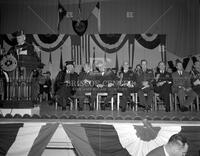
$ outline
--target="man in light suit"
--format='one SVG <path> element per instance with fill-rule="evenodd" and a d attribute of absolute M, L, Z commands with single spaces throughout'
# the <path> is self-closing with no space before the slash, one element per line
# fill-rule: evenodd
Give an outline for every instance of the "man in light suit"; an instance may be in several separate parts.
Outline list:
<path fill-rule="evenodd" d="M 189 145 L 188 144 L 187 140 L 183 135 L 179 134 L 175 134 L 171 136 L 167 144 L 160 146 L 156 148 L 149 152 L 146 156 L 185 156 L 187 153 Z"/>
<path fill-rule="evenodd" d="M 172 88 L 172 92 L 177 94 L 177 95 L 179 99 L 180 105 L 180 110 L 183 111 L 188 111 L 189 105 L 192 103 L 196 96 L 196 93 L 192 90 L 191 85 L 191 75 L 187 72 L 183 70 L 183 66 L 181 61 L 179 60 L 176 61 L 176 65 L 177 71 L 173 73 L 172 74 L 173 84 Z M 188 96 L 186 100 L 185 99 L 186 94 Z"/>

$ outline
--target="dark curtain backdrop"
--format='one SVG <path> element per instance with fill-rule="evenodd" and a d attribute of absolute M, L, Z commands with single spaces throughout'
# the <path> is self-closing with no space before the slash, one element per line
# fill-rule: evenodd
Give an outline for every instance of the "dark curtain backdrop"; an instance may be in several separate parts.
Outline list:
<path fill-rule="evenodd" d="M 187 56 L 196 54 L 200 52 L 200 45 L 199 47 L 200 39 L 200 7 L 199 0 L 108 0 L 100 0 L 101 18 L 101 33 L 107 34 L 114 33 L 139 34 L 144 33 L 167 34 L 167 51 L 174 53 L 179 56 Z M 4 34 L 7 33 L 11 33 L 18 29 L 23 29 L 26 33 L 47 34 L 57 33 L 57 8 L 58 0 L 19 0 L 15 1 L 11 0 L 0 0 L 0 33 Z M 88 28 L 86 32 L 88 34 L 98 33 L 97 24 L 97 20 L 95 16 L 90 13 L 98 2 L 93 0 L 82 0 L 83 3 L 81 13 L 81 19 L 88 19 Z M 61 0 L 60 1 L 67 11 L 73 12 L 74 19 L 77 19 L 78 13 L 78 0 L 71 0 L 67 1 Z M 64 18 L 62 22 L 61 21 L 60 33 L 75 34 L 75 33 L 72 27 L 72 23 L 70 18 Z M 126 11 L 134 11 L 134 18 L 126 18 Z"/>

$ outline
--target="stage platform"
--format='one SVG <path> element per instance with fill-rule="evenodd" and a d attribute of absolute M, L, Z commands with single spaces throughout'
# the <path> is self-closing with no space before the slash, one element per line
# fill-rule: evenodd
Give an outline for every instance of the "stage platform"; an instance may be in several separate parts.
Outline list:
<path fill-rule="evenodd" d="M 13 117 L 17 114 L 18 115 L 24 116 L 25 114 L 28 115 L 32 116 L 35 115 L 40 115 L 40 107 L 38 106 L 34 106 L 36 107 L 28 108 L 0 108 L 0 112 L 4 117 L 8 114 L 12 115 Z"/>
<path fill-rule="evenodd" d="M 21 113 L 14 114 L 14 109 L 12 113 L 8 112 L 8 115 L 0 115 L 0 124 L 23 125 L 24 127 L 29 126 L 36 127 L 39 125 L 51 126 L 48 128 L 50 132 L 54 129 L 55 125 L 57 125 L 57 129 L 50 140 L 44 151 L 44 156 L 49 155 L 49 153 L 57 154 L 62 155 L 63 150 L 69 155 L 76 156 L 75 149 L 72 145 L 73 138 L 69 134 L 70 127 L 76 136 L 80 139 L 84 138 L 83 134 L 90 134 L 87 130 L 91 130 L 92 125 L 92 129 L 95 133 L 91 132 L 100 140 L 98 134 L 101 127 L 101 132 L 105 132 L 105 136 L 110 135 L 110 130 L 114 130 L 112 135 L 116 134 L 118 138 L 120 137 L 116 127 L 120 128 L 124 131 L 126 131 L 127 136 L 131 136 L 131 149 L 136 149 L 135 146 L 139 144 L 136 138 L 149 145 L 151 145 L 153 141 L 160 137 L 163 138 L 163 133 L 165 137 L 164 140 L 167 141 L 172 134 L 170 133 L 180 133 L 186 136 L 191 144 L 189 151 L 189 155 L 194 156 L 199 156 L 200 150 L 200 112 L 174 112 L 156 111 L 145 112 L 140 109 L 137 111 L 133 111 L 129 110 L 125 112 L 117 111 L 118 110 L 111 111 L 108 106 L 105 111 L 97 110 L 99 111 L 89 111 L 88 108 L 83 111 L 69 110 L 69 106 L 66 111 L 62 111 L 60 107 L 56 110 L 54 105 L 49 105 L 48 102 L 43 102 L 38 105 L 39 114 L 35 114 L 31 115 L 27 113 L 25 114 L 19 114 Z M 85 133 L 80 133 L 83 129 Z M 74 126 L 75 127 L 77 131 L 74 130 Z M 146 141 L 147 138 L 151 140 Z M 102 141 L 103 144 L 107 142 Z M 111 139 L 114 137 L 108 137 Z M 142 151 L 143 147 L 140 148 Z M 131 127 L 133 129 L 128 129 Z M 129 147 L 129 144 L 126 146 Z M 78 141 L 78 143 L 82 141 Z"/>
<path fill-rule="evenodd" d="M 97 110 L 91 111 L 87 108 L 83 111 L 71 110 L 70 111 L 68 106 L 66 111 L 62 111 L 60 106 L 56 111 L 55 105 L 49 105 L 48 102 L 43 102 L 34 107 L 35 108 L 31 108 L 17 109 L 19 108 L 11 109 L 6 109 L 2 108 L 0 109 L 1 113 L 1 118 L 22 118 L 27 119 L 25 118 L 31 119 L 29 118 L 38 119 L 62 119 L 75 120 L 73 119 L 80 120 L 120 120 L 137 120 L 135 121 L 140 120 L 146 119 L 154 121 L 176 121 L 174 122 L 181 121 L 193 121 L 200 122 L 200 112 L 193 111 L 193 112 L 187 111 L 189 112 L 176 112 L 174 111 L 170 112 L 166 112 L 162 110 L 158 111 L 153 111 L 145 112 L 140 109 L 137 111 L 128 110 L 125 112 L 118 111 L 114 109 L 112 112 L 108 106 L 105 111 Z"/>

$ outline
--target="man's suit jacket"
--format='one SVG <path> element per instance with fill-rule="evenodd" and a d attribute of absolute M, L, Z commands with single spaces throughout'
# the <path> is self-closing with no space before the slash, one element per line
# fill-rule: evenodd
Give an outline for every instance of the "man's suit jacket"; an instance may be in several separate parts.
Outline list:
<path fill-rule="evenodd" d="M 173 85 L 172 90 L 175 94 L 181 87 L 186 88 L 190 88 L 191 86 L 191 75 L 187 72 L 183 71 L 182 74 L 183 75 L 179 75 L 177 71 L 173 73 L 172 72 Z"/>
<path fill-rule="evenodd" d="M 160 146 L 156 148 L 148 153 L 146 156 L 166 156 L 164 152 L 164 147 L 162 146 Z"/>

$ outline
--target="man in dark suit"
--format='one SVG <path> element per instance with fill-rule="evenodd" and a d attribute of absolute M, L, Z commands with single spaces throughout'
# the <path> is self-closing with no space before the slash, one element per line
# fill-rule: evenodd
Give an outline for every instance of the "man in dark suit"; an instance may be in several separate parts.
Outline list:
<path fill-rule="evenodd" d="M 195 62 L 194 67 L 194 69 L 193 67 L 191 74 L 192 72 L 192 79 L 191 77 L 192 85 L 192 89 L 196 92 L 199 97 L 200 95 L 200 61 L 199 60 Z"/>
<path fill-rule="evenodd" d="M 22 63 L 29 61 L 39 61 L 39 57 L 38 57 L 36 52 L 34 50 L 34 46 L 26 42 L 26 37 L 23 31 L 21 30 L 14 32 L 14 36 L 15 36 L 17 41 L 17 45 L 14 46 L 9 49 L 8 54 L 12 54 L 17 60 L 19 64 Z M 32 60 L 31 60 L 26 56 L 30 56 Z"/>
<path fill-rule="evenodd" d="M 72 96 L 75 94 L 77 86 L 78 74 L 74 72 L 74 68 L 73 61 L 66 61 L 66 66 L 64 70 L 59 72 L 56 78 L 54 85 L 54 91 L 58 98 L 58 104 L 62 106 L 62 110 L 66 110 L 66 106 L 71 102 L 73 102 L 72 100 Z"/>
<path fill-rule="evenodd" d="M 123 70 L 120 74 L 120 85 L 119 92 L 122 92 L 122 98 L 120 103 L 121 109 L 122 107 L 121 111 L 124 112 L 126 111 L 127 102 L 129 101 L 132 107 L 134 104 L 131 98 L 131 93 L 133 93 L 137 91 L 136 88 L 136 84 L 137 78 L 136 80 L 136 75 L 133 71 L 129 69 L 129 65 L 128 62 L 124 62 L 123 66 Z"/>
<path fill-rule="evenodd" d="M 182 111 L 186 111 L 190 110 L 188 108 L 191 103 L 192 103 L 196 96 L 196 93 L 192 90 L 191 85 L 191 75 L 187 72 L 183 70 L 183 66 L 181 61 L 179 60 L 177 60 L 176 65 L 177 71 L 173 73 L 172 74 L 173 81 L 172 92 L 177 94 L 178 98 L 179 98 L 180 106 L 180 110 Z M 185 98 L 186 94 L 188 96 L 186 100 Z"/>
<path fill-rule="evenodd" d="M 175 134 L 171 136 L 167 144 L 160 146 L 149 152 L 146 156 L 185 156 L 187 153 L 189 145 L 186 138 L 183 135 L 179 134 Z"/>
<path fill-rule="evenodd" d="M 147 66 L 147 60 L 141 60 L 142 71 L 140 73 L 137 78 L 137 83 L 139 90 L 138 92 L 140 104 L 141 105 L 146 108 L 145 109 L 146 111 L 150 110 L 152 105 L 154 93 L 153 86 L 154 74 L 152 69 L 148 69 Z M 147 95 L 147 101 L 145 98 L 145 94 L 144 96 L 145 92 Z"/>
<path fill-rule="evenodd" d="M 97 93 L 104 92 L 109 93 L 104 101 L 105 102 L 101 105 L 101 109 L 104 110 L 105 110 L 105 106 L 106 106 L 113 96 L 113 95 L 117 93 L 117 90 L 115 86 L 116 85 L 117 77 L 114 72 L 110 69 L 107 69 L 106 67 L 106 63 L 104 62 L 105 63 L 100 63 L 97 65 L 99 72 L 98 71 L 95 75 L 95 87 L 93 88 L 91 100 L 91 101 L 93 104 L 96 99 L 97 95 Z"/>
<path fill-rule="evenodd" d="M 92 82 L 94 78 L 94 76 L 93 76 L 91 68 L 89 64 L 85 64 L 84 67 L 84 69 L 79 73 L 78 84 L 78 88 L 76 94 L 76 95 L 79 100 L 79 105 L 78 110 L 81 111 L 83 110 L 83 106 L 84 100 L 86 97 L 85 93 L 91 93 L 92 89 L 92 84 L 93 86 Z M 93 105 L 90 101 L 90 110 L 93 110 Z"/>
<path fill-rule="evenodd" d="M 165 67 L 165 63 L 161 61 L 162 62 L 159 62 L 158 66 L 158 70 L 155 74 L 154 89 L 155 92 L 159 93 L 160 98 L 163 100 L 165 108 L 165 111 L 168 112 L 170 111 L 170 97 L 172 82 L 172 78 L 171 74 L 167 72 Z"/>

